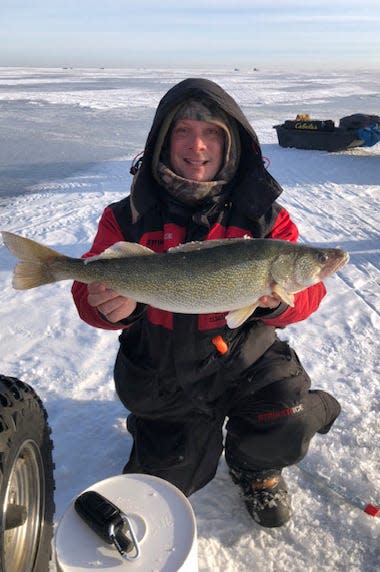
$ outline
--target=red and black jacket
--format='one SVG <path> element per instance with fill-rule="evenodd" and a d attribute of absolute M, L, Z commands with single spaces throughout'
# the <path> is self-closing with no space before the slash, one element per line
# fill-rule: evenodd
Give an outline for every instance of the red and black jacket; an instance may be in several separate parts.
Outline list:
<path fill-rule="evenodd" d="M 134 179 L 130 196 L 107 207 L 103 213 L 94 242 L 86 257 L 99 254 L 116 242 L 125 240 L 142 244 L 157 252 L 165 252 L 170 248 L 189 241 L 250 236 L 254 238 L 269 238 L 296 241 L 299 233 L 288 213 L 276 200 L 283 190 L 264 167 L 258 141 L 255 133 L 238 106 L 219 86 L 206 80 L 190 79 L 180 83 L 169 91 L 159 105 L 147 142 L 141 167 Z M 152 391 L 159 396 L 170 396 L 179 388 L 195 401 L 210 402 L 222 394 L 229 385 L 248 375 L 250 366 L 268 349 L 275 339 L 275 329 L 305 319 L 316 310 L 325 294 L 324 284 L 317 284 L 296 295 L 294 309 L 283 304 L 276 310 L 257 309 L 250 319 L 239 328 L 231 330 L 226 326 L 224 314 L 189 315 L 175 314 L 140 304 L 130 318 L 119 324 L 110 324 L 87 301 L 87 285 L 75 282 L 72 289 L 74 300 L 81 318 L 92 326 L 108 329 L 123 329 L 120 339 L 121 345 L 116 383 L 119 395 L 128 408 L 138 414 L 148 414 L 153 402 L 144 410 L 144 398 L 138 399 L 139 391 Z M 242 146 L 241 160 L 236 177 L 231 181 L 229 198 L 221 204 L 205 204 L 194 210 L 175 202 L 166 194 L 152 175 L 149 167 L 156 139 L 166 114 L 188 97 L 197 94 L 215 101 L 238 122 Z M 217 336 L 222 336 L 226 350 L 222 354 L 214 342 Z"/>

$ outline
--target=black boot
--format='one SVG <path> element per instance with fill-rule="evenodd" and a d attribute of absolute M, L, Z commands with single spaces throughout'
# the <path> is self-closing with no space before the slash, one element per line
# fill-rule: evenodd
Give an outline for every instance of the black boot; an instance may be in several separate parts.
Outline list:
<path fill-rule="evenodd" d="M 238 471 L 231 469 L 230 474 L 235 484 L 238 484 L 243 492 L 243 497 L 248 511 L 252 518 L 260 525 L 264 527 L 279 527 L 288 522 L 291 516 L 291 507 L 290 496 L 280 470 L 265 471 L 255 474 L 253 479 L 249 478 Z"/>

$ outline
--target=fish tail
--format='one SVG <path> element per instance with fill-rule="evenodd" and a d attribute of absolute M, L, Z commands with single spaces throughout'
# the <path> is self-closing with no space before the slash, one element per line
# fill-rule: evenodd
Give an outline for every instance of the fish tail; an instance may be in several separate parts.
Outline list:
<path fill-rule="evenodd" d="M 21 260 L 15 267 L 13 277 L 12 284 L 15 289 L 21 290 L 28 289 L 55 282 L 60 279 L 54 275 L 51 266 L 51 262 L 61 258 L 66 258 L 65 256 L 50 248 L 40 244 L 34 241 L 7 231 L 2 231 L 1 233 L 5 245 L 11 253 Z"/>

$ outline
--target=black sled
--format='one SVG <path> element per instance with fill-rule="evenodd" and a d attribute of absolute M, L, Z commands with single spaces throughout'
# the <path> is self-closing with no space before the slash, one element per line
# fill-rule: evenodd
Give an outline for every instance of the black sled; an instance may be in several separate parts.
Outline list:
<path fill-rule="evenodd" d="M 300 149 L 334 151 L 338 151 L 356 147 L 367 146 L 372 146 L 380 141 L 380 116 L 375 115 L 355 114 L 340 119 L 338 128 L 335 124 L 333 120 L 313 120 L 307 115 L 298 115 L 295 120 L 286 120 L 283 124 L 274 126 L 277 132 L 278 141 L 280 146 L 285 147 L 292 147 Z"/>

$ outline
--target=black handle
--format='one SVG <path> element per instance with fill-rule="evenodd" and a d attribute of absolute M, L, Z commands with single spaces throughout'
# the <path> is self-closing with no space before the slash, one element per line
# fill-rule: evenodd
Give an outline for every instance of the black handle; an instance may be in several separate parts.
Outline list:
<path fill-rule="evenodd" d="M 123 533 L 124 521 L 121 511 L 110 501 L 95 491 L 88 491 L 81 494 L 75 501 L 74 505 L 77 512 L 90 528 L 103 540 L 109 544 L 114 544 L 120 553 L 129 552 L 133 547 L 133 542 Z"/>

